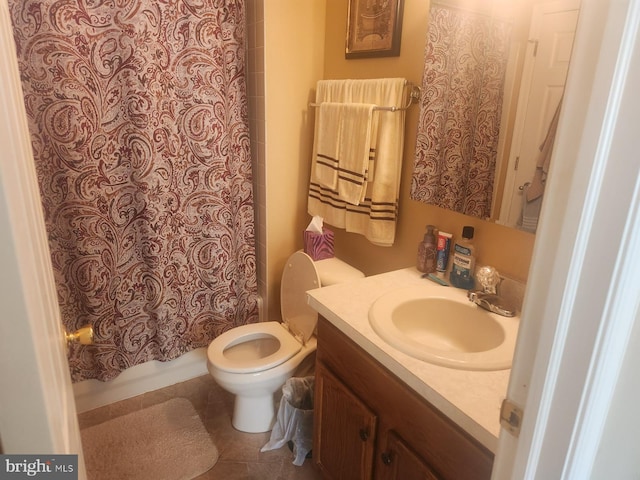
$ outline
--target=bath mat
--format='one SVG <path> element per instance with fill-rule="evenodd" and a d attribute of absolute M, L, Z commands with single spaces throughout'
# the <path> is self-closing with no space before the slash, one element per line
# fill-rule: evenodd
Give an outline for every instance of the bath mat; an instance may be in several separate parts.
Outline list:
<path fill-rule="evenodd" d="M 189 480 L 207 471 L 214 466 L 218 458 L 218 452 L 209 435 L 190 401 L 184 398 L 176 398 L 108 421 L 101 424 L 86 428 L 81 431 L 86 468 L 89 480 Z"/>

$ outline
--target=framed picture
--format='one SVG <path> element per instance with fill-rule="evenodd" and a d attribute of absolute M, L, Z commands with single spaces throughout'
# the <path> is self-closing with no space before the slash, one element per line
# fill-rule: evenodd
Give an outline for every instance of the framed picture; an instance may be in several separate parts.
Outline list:
<path fill-rule="evenodd" d="M 345 57 L 348 59 L 378 57 L 399 56 L 400 50 L 401 32 L 404 0 L 349 0 Z"/>

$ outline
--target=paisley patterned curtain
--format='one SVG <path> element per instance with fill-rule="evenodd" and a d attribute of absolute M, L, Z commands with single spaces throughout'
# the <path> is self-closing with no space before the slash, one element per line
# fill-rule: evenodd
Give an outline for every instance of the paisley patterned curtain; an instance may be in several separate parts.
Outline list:
<path fill-rule="evenodd" d="M 257 321 L 257 292 L 251 167 L 244 66 L 245 16 L 243 0 L 9 0 L 25 100 L 63 322 L 69 331 L 88 323 L 94 326 L 97 342 L 92 346 L 74 346 L 69 354 L 73 381 L 93 378 L 107 381 L 128 367 L 152 360 L 168 361 L 208 342 L 233 326 Z"/>
<path fill-rule="evenodd" d="M 495 172 L 505 74 L 507 65 L 511 22 L 485 13 L 473 12 L 459 8 L 431 3 L 423 78 L 421 107 L 418 129 L 415 161 L 411 187 L 411 198 L 458 212 L 482 218 L 490 217 Z"/>

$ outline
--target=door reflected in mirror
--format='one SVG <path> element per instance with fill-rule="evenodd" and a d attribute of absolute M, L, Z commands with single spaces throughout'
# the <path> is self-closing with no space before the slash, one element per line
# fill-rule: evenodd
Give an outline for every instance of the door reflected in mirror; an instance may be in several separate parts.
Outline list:
<path fill-rule="evenodd" d="M 548 136 L 551 124 L 564 90 L 579 7 L 579 0 L 507 2 L 511 8 L 502 8 L 505 0 L 495 0 L 490 10 L 472 7 L 473 2 L 432 2 L 427 36 L 421 106 L 411 193 L 412 199 L 535 233 L 544 191 L 535 198 L 536 204 L 527 201 L 526 189 L 534 180 L 538 182 L 542 144 Z M 547 161 L 542 179 L 546 178 Z"/>

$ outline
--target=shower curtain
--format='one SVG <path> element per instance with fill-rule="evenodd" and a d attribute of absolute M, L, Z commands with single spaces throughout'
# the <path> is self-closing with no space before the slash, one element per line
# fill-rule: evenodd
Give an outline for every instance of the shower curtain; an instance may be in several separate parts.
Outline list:
<path fill-rule="evenodd" d="M 258 320 L 252 181 L 244 66 L 245 17 L 244 0 L 9 0 L 27 113 L 63 323 L 71 331 L 87 323 L 95 327 L 95 346 L 72 346 L 69 361 L 73 380 L 94 379 L 109 380 L 128 367 L 152 360 L 168 361 L 204 345 L 229 328 Z"/>
<path fill-rule="evenodd" d="M 490 216 L 491 210 L 505 75 L 508 57 L 511 22 L 487 13 L 471 11 L 453 6 L 432 3 L 430 9 L 422 89 L 422 96 L 410 198 L 472 216 L 486 218 Z"/>

